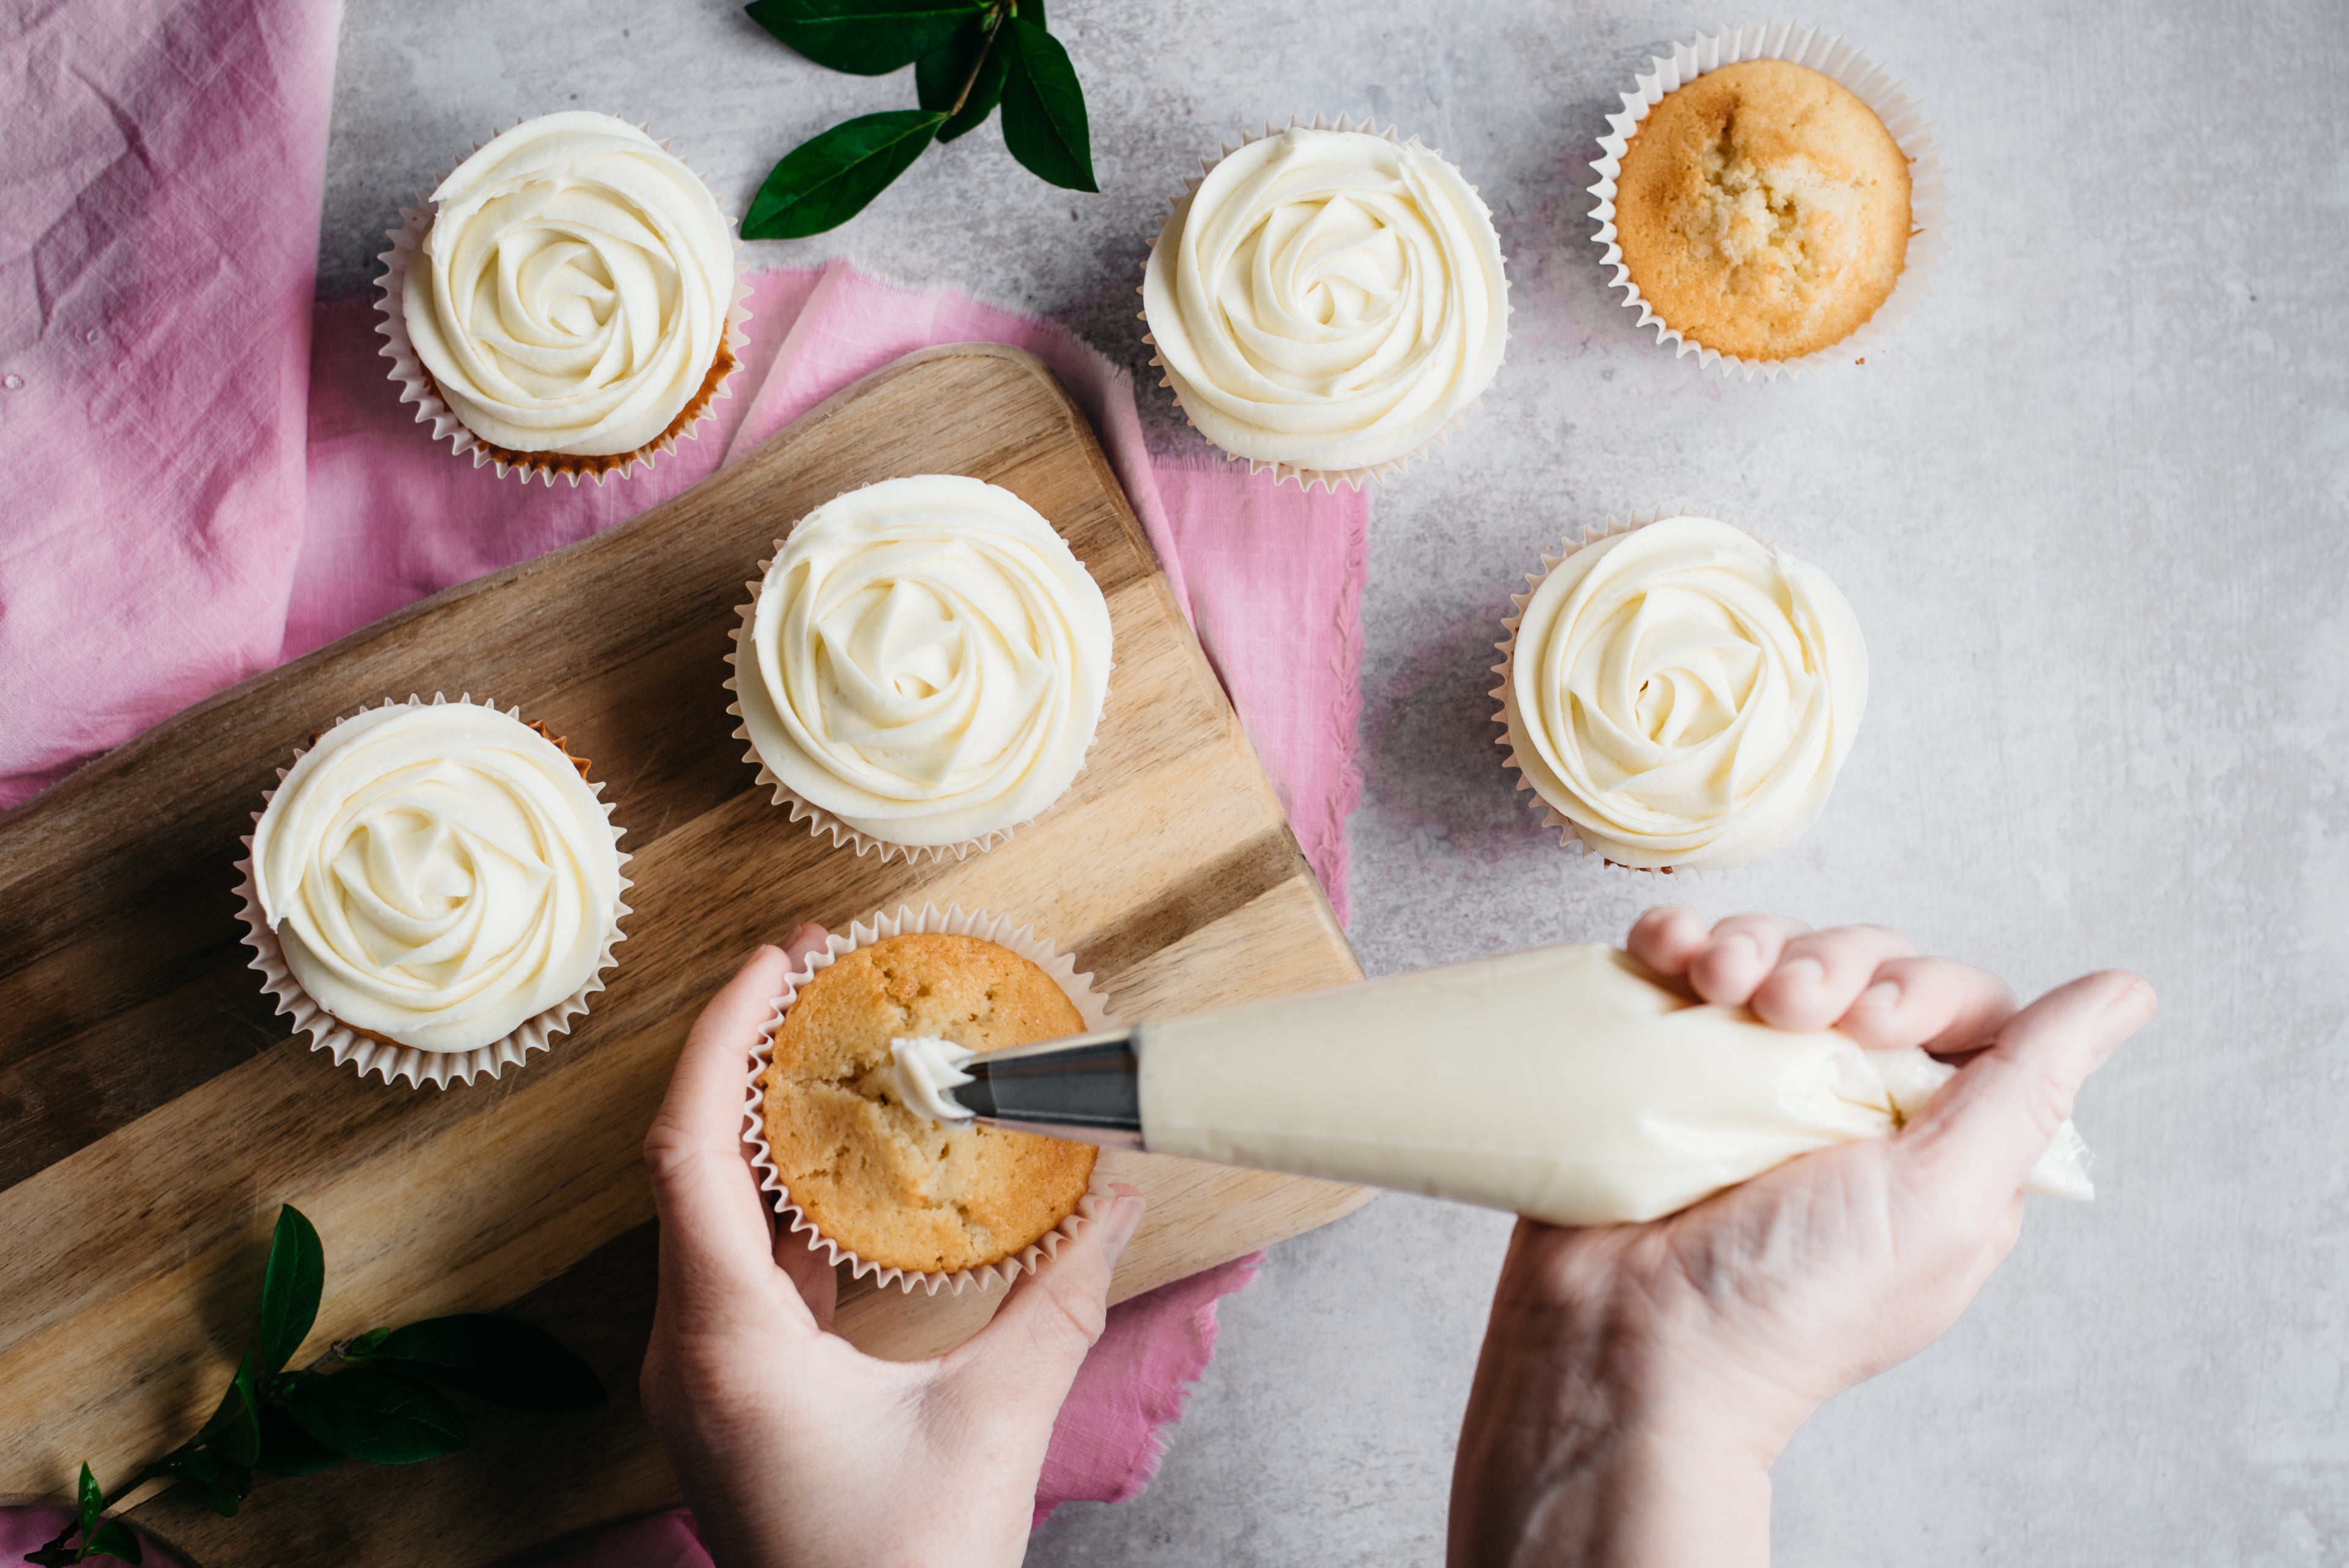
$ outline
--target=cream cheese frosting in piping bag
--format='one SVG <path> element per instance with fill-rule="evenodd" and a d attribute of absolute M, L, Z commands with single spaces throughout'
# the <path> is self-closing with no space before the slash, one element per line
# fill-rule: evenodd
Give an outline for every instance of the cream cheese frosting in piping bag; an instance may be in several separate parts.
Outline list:
<path fill-rule="evenodd" d="M 1716 868 L 1748 863 L 1786 846 L 1818 816 L 1860 725 L 1868 688 L 1865 642 L 1846 600 L 1823 573 L 1713 518 L 1677 516 L 1587 542 L 1554 562 L 1524 601 L 1499 673 L 1503 742 L 1528 785 L 1580 841 L 1615 862 L 1633 868 Z"/>
<path fill-rule="evenodd" d="M 496 137 L 459 166 L 433 193 L 434 219 L 407 272 L 402 307 L 407 336 L 442 398 L 474 436 L 510 451 L 592 457 L 630 453 L 657 441 L 699 394 L 725 340 L 736 279 L 730 224 L 699 179 L 642 130 L 609 115 L 572 110 L 529 120 Z"/>
<path fill-rule="evenodd" d="M 367 709 L 328 730 L 297 759 L 269 800 L 253 835 L 251 861 L 256 900 L 296 983 L 336 1020 L 424 1052 L 465 1052 L 498 1040 L 587 985 L 610 945 L 622 886 L 619 857 L 605 808 L 562 749 L 516 718 L 485 707 L 460 703 Z"/>
<path fill-rule="evenodd" d="M 887 844 L 943 848 L 981 840 L 1034 817 L 1065 792 L 1082 765 L 1105 699 L 1112 654 L 1111 621 L 1102 591 L 1050 523 L 1012 492 L 962 475 L 895 478 L 839 497 L 801 520 L 768 565 L 738 640 L 735 685 L 745 733 L 782 790 L 864 835 Z"/>
<path fill-rule="evenodd" d="M 1144 275 L 1144 315 L 1156 352 L 1186 416 L 1213 442 L 1236 457 L 1323 473 L 1373 469 L 1400 461 L 1436 438 L 1485 391 L 1498 369 L 1506 336 L 1506 285 L 1497 235 L 1485 204 L 1457 170 L 1430 150 L 1365 131 L 1293 127 L 1227 153 L 1173 210 L 1154 246 Z"/>

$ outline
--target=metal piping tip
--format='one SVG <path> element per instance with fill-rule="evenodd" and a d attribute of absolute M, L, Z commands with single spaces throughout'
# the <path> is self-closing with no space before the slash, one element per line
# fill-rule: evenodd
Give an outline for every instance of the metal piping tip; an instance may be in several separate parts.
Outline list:
<path fill-rule="evenodd" d="M 1111 1147 L 1142 1148 L 1138 1075 L 1138 1045 L 1141 1025 L 1017 1047 L 970 1057 L 958 1065 L 970 1082 L 954 1087 L 953 1096 L 978 1121 L 1005 1129 Z"/>

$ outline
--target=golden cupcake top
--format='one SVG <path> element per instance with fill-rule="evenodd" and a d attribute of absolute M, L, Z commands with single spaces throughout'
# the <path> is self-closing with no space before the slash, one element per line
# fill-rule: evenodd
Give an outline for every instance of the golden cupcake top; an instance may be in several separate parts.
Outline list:
<path fill-rule="evenodd" d="M 910 934 L 882 939 L 843 956 L 800 989 L 776 1030 L 771 1061 L 760 1077 L 770 1155 L 790 1199 L 826 1239 L 882 1267 L 946 1273 L 1001 1262 L 1038 1242 L 1071 1213 L 1091 1181 L 1095 1149 L 983 1126 L 944 1127 L 904 1105 L 895 1083 L 891 1041 L 929 1036 L 980 1052 L 1083 1032 L 1083 1016 L 1056 982 L 1033 962 L 994 943 L 962 934 Z"/>
<path fill-rule="evenodd" d="M 1875 113 L 1853 93 L 1820 72 L 1780 60 L 1760 58 L 1712 70 L 1663 98 L 1641 123 L 1623 154 L 1615 201 L 1618 243 L 1630 280 L 1667 325 L 1703 347 L 1750 360 L 1795 359 L 1837 343 L 1866 323 L 1890 294 L 1903 272 L 1911 226 L 1909 165 L 1899 144 Z"/>

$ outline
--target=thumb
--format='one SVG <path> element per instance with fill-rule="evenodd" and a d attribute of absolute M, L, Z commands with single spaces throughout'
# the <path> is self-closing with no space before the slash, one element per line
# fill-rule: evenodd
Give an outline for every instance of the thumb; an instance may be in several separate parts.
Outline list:
<path fill-rule="evenodd" d="M 1112 1188 L 1115 1197 L 1035 1273 L 1019 1281 L 989 1325 L 945 1360 L 941 1379 L 985 1408 L 1050 1418 L 1058 1409 L 1087 1353 L 1103 1331 L 1113 1266 L 1140 1224 L 1145 1205 L 1139 1191 L 1122 1183 Z"/>

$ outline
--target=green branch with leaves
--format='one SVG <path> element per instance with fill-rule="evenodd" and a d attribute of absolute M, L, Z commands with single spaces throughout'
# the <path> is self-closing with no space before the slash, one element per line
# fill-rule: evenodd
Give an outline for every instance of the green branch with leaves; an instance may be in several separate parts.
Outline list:
<path fill-rule="evenodd" d="M 541 1328 L 485 1314 L 420 1320 L 399 1329 L 378 1328 L 334 1346 L 333 1356 L 349 1365 L 335 1372 L 286 1367 L 315 1324 L 324 1284 L 324 1252 L 316 1231 L 296 1209 L 280 1208 L 264 1274 L 258 1342 L 247 1351 L 218 1407 L 194 1436 L 110 1491 L 102 1491 L 88 1462 L 79 1469 L 75 1518 L 63 1532 L 23 1561 L 47 1568 L 108 1556 L 138 1564 L 142 1553 L 137 1536 L 105 1512 L 150 1480 L 167 1479 L 186 1486 L 222 1516 L 234 1516 L 259 1472 L 286 1476 L 313 1474 L 347 1458 L 380 1464 L 411 1464 L 464 1448 L 465 1425 L 440 1387 L 527 1412 L 574 1411 L 600 1403 L 607 1395 L 595 1371 Z"/>
<path fill-rule="evenodd" d="M 1043 0 L 752 0 L 748 15 L 783 43 L 819 66 L 874 77 L 914 66 L 918 108 L 864 115 L 833 127 L 789 152 L 769 174 L 741 222 L 744 239 L 800 238 L 831 230 L 860 211 L 911 165 L 932 142 L 948 142 L 980 126 L 999 107 L 1006 146 L 1019 162 L 1052 186 L 1096 192 L 1083 94 L 1066 50 L 1048 30 Z"/>

